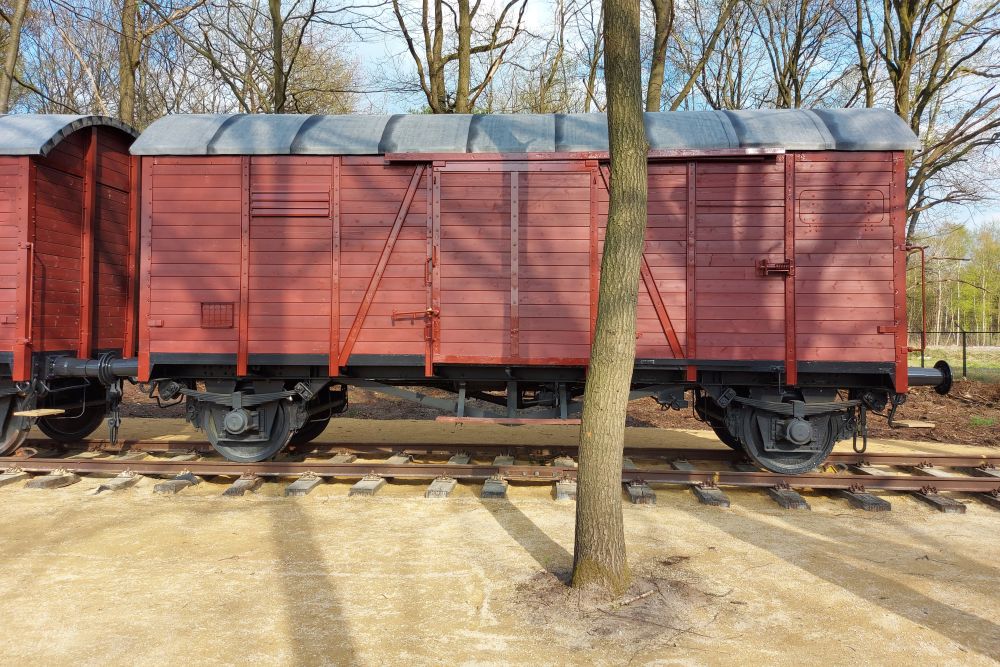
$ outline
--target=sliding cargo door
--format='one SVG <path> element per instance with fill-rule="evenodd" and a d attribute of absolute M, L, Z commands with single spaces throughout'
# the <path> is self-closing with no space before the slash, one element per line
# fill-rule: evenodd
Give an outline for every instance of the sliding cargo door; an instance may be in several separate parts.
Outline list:
<path fill-rule="evenodd" d="M 434 363 L 519 364 L 585 364 L 588 357 L 593 279 L 591 272 L 592 228 L 592 181 L 596 172 L 583 163 L 558 163 L 529 164 L 521 163 L 456 163 L 435 169 L 433 245 L 434 249 L 433 304 L 435 315 Z"/>
<path fill-rule="evenodd" d="M 696 359 L 738 361 L 776 361 L 786 358 L 786 339 L 794 333 L 786 330 L 786 283 L 789 273 L 786 256 L 791 256 L 792 248 L 786 244 L 786 197 L 784 156 L 777 159 L 694 163 L 692 167 L 694 211 L 694 290 L 688 293 L 694 307 L 689 309 L 688 355 Z"/>
<path fill-rule="evenodd" d="M 903 243 L 902 203 L 894 215 L 889 203 L 900 196 L 894 172 L 902 169 L 901 157 L 892 153 L 798 153 L 794 162 L 795 216 L 795 270 L 797 355 L 800 361 L 893 362 L 897 345 L 904 360 L 906 341 L 903 301 L 895 297 L 905 292 L 905 276 L 895 282 L 894 270 L 905 269 L 905 255 L 899 248 Z"/>
<path fill-rule="evenodd" d="M 331 219 L 331 195 L 333 184 L 333 159 L 329 157 L 254 156 L 251 161 L 247 250 L 247 318 L 241 324 L 248 356 L 256 363 L 295 363 L 304 365 L 325 363 L 330 353 L 331 297 L 333 286 L 333 237 Z"/>

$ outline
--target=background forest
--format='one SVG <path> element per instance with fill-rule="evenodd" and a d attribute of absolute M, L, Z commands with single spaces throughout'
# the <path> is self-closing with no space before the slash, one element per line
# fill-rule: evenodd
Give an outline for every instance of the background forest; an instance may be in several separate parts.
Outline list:
<path fill-rule="evenodd" d="M 162 2 L 131 0 L 0 0 L 3 70 L 0 74 L 0 112 L 97 113 L 116 117 L 141 128 L 167 113 L 451 113 L 584 112 L 604 109 L 601 4 L 595 0 L 209 0 Z M 997 196 L 1000 113 L 1000 0 L 644 0 L 643 49 L 647 110 L 876 106 L 894 109 L 922 139 L 923 148 L 909 157 L 908 241 L 927 248 L 928 328 L 1000 331 L 1000 203 Z M 910 329 L 919 329 L 919 289 L 911 289 Z M 908 267 L 912 287 L 919 287 L 920 267 L 916 254 Z"/>

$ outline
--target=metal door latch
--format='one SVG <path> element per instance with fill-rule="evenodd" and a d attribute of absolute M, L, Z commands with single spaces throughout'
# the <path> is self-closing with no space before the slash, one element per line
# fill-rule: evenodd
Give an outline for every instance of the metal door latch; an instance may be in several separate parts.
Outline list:
<path fill-rule="evenodd" d="M 794 265 L 792 260 L 786 260 L 782 262 L 775 262 L 773 263 L 766 259 L 760 259 L 757 264 L 757 269 L 760 275 L 765 276 L 773 274 L 780 275 L 794 276 Z"/>
<path fill-rule="evenodd" d="M 427 308 L 427 309 L 415 311 L 392 311 L 392 320 L 403 319 L 415 320 L 414 319 L 440 317 L 440 310 L 436 308 Z"/>

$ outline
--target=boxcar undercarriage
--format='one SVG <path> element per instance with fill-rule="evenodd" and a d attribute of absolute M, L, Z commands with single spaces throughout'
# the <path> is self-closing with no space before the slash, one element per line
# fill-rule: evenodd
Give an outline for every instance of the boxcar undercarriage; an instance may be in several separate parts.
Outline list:
<path fill-rule="evenodd" d="M 229 460 L 248 462 L 269 459 L 289 445 L 304 445 L 322 434 L 335 416 L 347 410 L 350 388 L 360 388 L 427 405 L 445 412 L 449 421 L 489 422 L 513 425 L 551 420 L 573 423 L 581 414 L 585 379 L 585 367 L 440 366 L 431 379 L 424 375 L 423 359 L 401 360 L 384 357 L 375 365 L 350 365 L 340 378 L 324 377 L 325 366 L 254 365 L 248 377 L 235 379 L 235 367 L 225 363 L 209 364 L 195 357 L 154 366 L 156 379 L 138 386 L 163 406 L 185 403 L 187 420 L 205 433 L 214 448 Z M 726 443 L 766 469 L 783 474 L 800 474 L 821 465 L 837 442 L 851 437 L 866 445 L 868 417 L 872 414 L 891 418 L 906 396 L 894 391 L 893 364 L 802 362 L 796 387 L 784 386 L 782 362 L 698 362 L 697 381 L 687 380 L 687 361 L 638 359 L 630 399 L 651 397 L 666 410 L 690 408 Z M 70 443 L 91 435 L 108 416 L 112 440 L 116 437 L 123 380 L 134 381 L 138 361 L 106 354 L 94 361 L 57 355 L 44 358 L 39 379 L 31 383 L 7 383 L 0 391 L 0 410 L 4 415 L 0 455 L 17 449 L 34 423 L 50 438 Z M 940 394 L 950 390 L 951 373 L 946 363 L 940 362 L 932 369 L 909 369 L 910 385 L 933 385 Z M 420 388 L 439 390 L 429 394 Z"/>

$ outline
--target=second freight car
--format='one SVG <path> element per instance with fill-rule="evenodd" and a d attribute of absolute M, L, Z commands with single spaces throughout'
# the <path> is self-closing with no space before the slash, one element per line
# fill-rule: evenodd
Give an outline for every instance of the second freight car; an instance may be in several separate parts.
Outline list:
<path fill-rule="evenodd" d="M 609 181 L 606 120 L 601 114 L 502 116 L 173 116 L 154 123 L 131 149 L 141 159 L 139 353 L 135 361 L 61 361 L 60 372 L 85 377 L 133 374 L 161 399 L 185 399 L 188 417 L 224 456 L 236 460 L 257 461 L 318 435 L 346 404 L 349 386 L 369 386 L 453 409 L 460 420 L 479 413 L 507 423 L 527 414 L 567 418 L 578 410 L 595 322 Z M 640 280 L 638 340 L 632 392 L 678 408 L 693 389 L 696 411 L 727 442 L 770 470 L 794 475 L 823 461 L 836 441 L 864 430 L 864 414 L 902 403 L 909 384 L 930 384 L 947 391 L 949 369 L 906 369 L 905 151 L 918 147 L 915 135 L 894 114 L 876 110 L 775 111 L 654 113 L 645 115 L 650 150 L 648 232 Z M 442 400 L 398 388 L 416 384 L 453 391 L 454 399 Z"/>
<path fill-rule="evenodd" d="M 113 119 L 95 116 L 21 114 L 0 116 L 0 403 L 0 455 L 16 449 L 36 421 L 42 431 L 55 439 L 77 440 L 97 429 L 107 411 L 107 385 L 95 379 L 57 377 L 49 366 L 57 358 L 91 359 L 100 355 L 133 356 L 134 294 L 129 290 L 134 281 L 136 237 L 134 225 L 133 174 L 128 148 L 137 133 Z M 112 376 L 104 377 L 113 386 Z"/>

